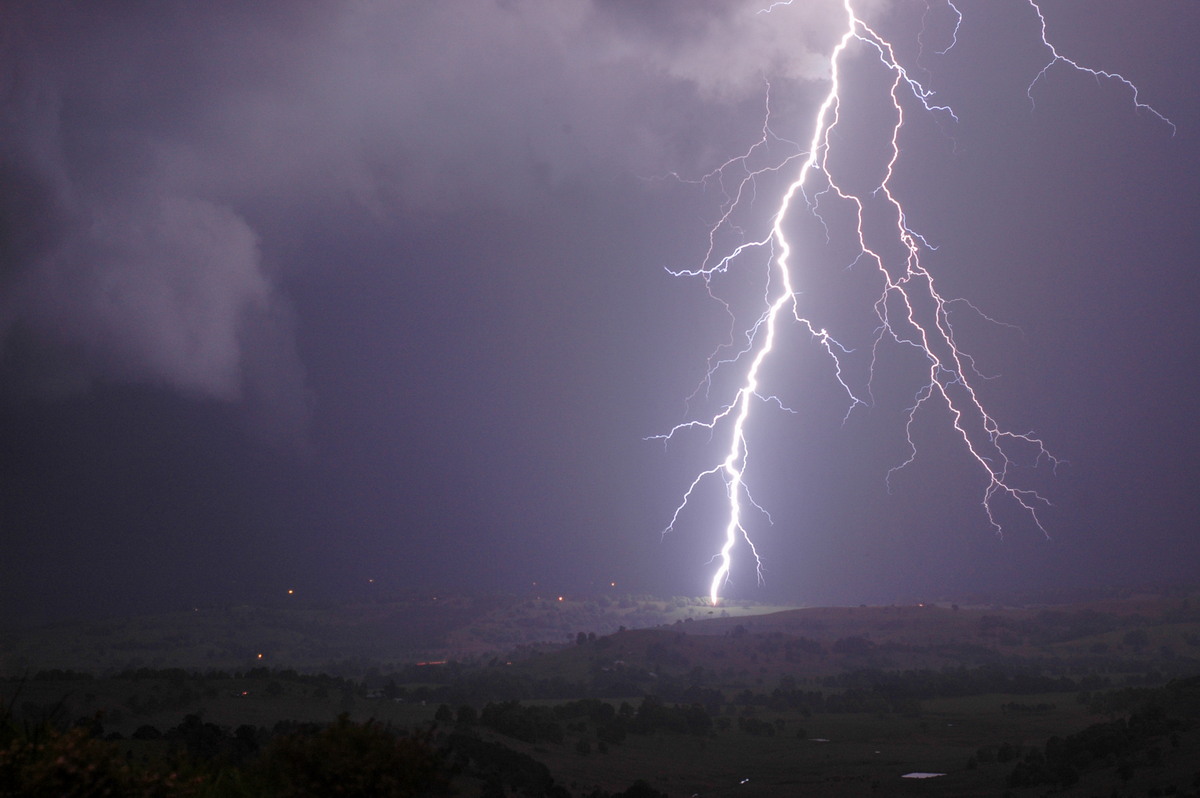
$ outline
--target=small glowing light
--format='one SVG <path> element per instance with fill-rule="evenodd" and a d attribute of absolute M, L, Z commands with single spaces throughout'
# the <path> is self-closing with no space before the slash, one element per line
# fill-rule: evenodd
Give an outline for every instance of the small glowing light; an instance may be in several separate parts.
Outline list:
<path fill-rule="evenodd" d="M 564 601 L 564 597 L 562 596 L 558 596 L 557 599 L 560 602 Z"/>
<path fill-rule="evenodd" d="M 295 589 L 288 589 L 287 591 L 288 595 L 293 595 L 295 591 L 293 590 Z"/>
<path fill-rule="evenodd" d="M 262 653 L 258 653 L 257 655 L 257 659 L 263 659 L 264 655 Z"/>
<path fill-rule="evenodd" d="M 613 582 L 610 582 L 610 587 L 614 587 L 616 586 L 616 582 L 615 581 L 611 581 Z"/>

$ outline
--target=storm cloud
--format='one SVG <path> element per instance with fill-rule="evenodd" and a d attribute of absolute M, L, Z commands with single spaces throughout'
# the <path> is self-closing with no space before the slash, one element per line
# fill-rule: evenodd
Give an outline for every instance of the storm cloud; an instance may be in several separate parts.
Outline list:
<path fill-rule="evenodd" d="M 264 261 L 257 217 L 284 213 L 365 214 L 381 219 L 449 208 L 519 206 L 540 186 L 607 172 L 648 174 L 705 163 L 703 136 L 678 124 L 681 106 L 699 101 L 729 106 L 764 96 L 764 79 L 807 80 L 825 77 L 822 55 L 836 5 L 819 3 L 803 14 L 782 8 L 769 22 L 748 4 L 527 2 L 421 4 L 372 2 L 346 4 L 18 3 L 5 7 L 0 55 L 0 206 L 4 224 L 0 272 L 0 351 L 10 373 L 59 390 L 85 386 L 91 377 L 163 383 L 196 395 L 236 401 L 258 380 L 261 394 L 302 408 L 305 375 L 287 324 L 289 299 L 282 285 L 293 263 Z"/>

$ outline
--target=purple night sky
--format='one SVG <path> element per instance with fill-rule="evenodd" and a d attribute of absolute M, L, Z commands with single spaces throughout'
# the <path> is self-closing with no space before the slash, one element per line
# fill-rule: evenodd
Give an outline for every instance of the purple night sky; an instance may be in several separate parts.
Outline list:
<path fill-rule="evenodd" d="M 774 135 L 806 144 L 844 18 L 836 0 L 806 0 L 760 15 L 767 2 L 493 0 L 489 2 L 13 2 L 0 9 L 0 620 L 166 609 L 297 592 L 335 598 L 361 595 L 369 578 L 386 590 L 595 592 L 615 580 L 624 592 L 706 595 L 723 522 L 719 500 L 702 500 L 666 538 L 660 535 L 695 472 L 713 463 L 705 436 L 645 441 L 689 417 L 686 403 L 729 325 L 701 282 L 666 274 L 700 265 L 722 200 L 716 185 L 693 182 L 760 138 L 768 82 Z M 1064 56 L 1128 77 L 1177 130 L 1136 106 L 1128 88 L 1056 65 L 1025 95 L 1049 56 L 1027 0 L 961 0 L 962 21 L 950 50 L 955 17 L 943 0 L 872 0 L 855 5 L 959 122 L 910 110 L 894 184 L 914 227 L 938 248 L 922 257 L 945 295 L 965 298 L 1001 325 L 956 313 L 957 340 L 990 378 L 975 386 L 1002 427 L 1036 432 L 1065 464 L 1020 475 L 1054 503 L 1041 516 L 1050 538 L 1008 507 L 1001 540 L 978 505 L 983 485 L 934 412 L 917 424 L 918 459 L 886 484 L 887 470 L 905 460 L 904 415 L 921 383 L 921 364 L 896 348 L 881 356 L 870 407 L 852 412 L 815 348 L 794 330 L 770 388 L 800 413 L 756 409 L 751 490 L 775 521 L 754 523 L 767 583 L 758 587 L 743 552 L 726 594 L 750 599 L 848 603 L 1193 579 L 1200 570 L 1197 393 L 1200 336 L 1197 195 L 1200 172 L 1200 4 L 1178 0 L 1042 0 L 1048 35 Z M 861 353 L 873 338 L 868 271 L 800 207 L 792 223 L 802 254 L 800 300 L 809 318 Z M 865 49 L 848 61 L 855 121 L 838 129 L 845 168 L 879 169 L 888 130 L 870 116 L 885 91 Z M 778 183 L 762 182 L 753 207 L 770 216 Z"/>

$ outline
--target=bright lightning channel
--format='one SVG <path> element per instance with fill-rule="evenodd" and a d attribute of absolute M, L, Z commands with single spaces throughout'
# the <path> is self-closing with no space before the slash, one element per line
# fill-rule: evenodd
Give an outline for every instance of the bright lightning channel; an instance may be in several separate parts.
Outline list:
<path fill-rule="evenodd" d="M 987 482 L 979 502 L 989 525 L 999 535 L 1004 531 L 993 507 L 998 500 L 1010 500 L 1048 537 L 1037 511 L 1050 503 L 1037 492 L 1014 485 L 1010 472 L 1018 453 L 1055 467 L 1059 462 L 1036 435 L 1003 429 L 985 408 L 975 390 L 974 381 L 982 378 L 969 355 L 958 346 L 949 316 L 949 304 L 959 300 L 943 298 L 921 260 L 921 251 L 935 249 L 907 224 L 905 209 L 891 188 L 904 121 L 903 97 L 913 98 L 924 111 L 958 121 L 951 107 L 934 103 L 934 95 L 899 62 L 892 45 L 858 15 L 851 0 L 841 0 L 847 25 L 829 56 L 830 87 L 814 116 L 807 151 L 796 150 L 770 167 L 751 168 L 751 158 L 781 139 L 771 130 L 768 102 L 761 140 L 705 177 L 724 184 L 727 171 L 743 170 L 735 191 L 728 192 L 721 216 L 709 231 L 709 247 L 701 267 L 670 274 L 703 278 L 710 294 L 733 316 L 732 308 L 714 292 L 712 278 L 728 271 L 735 260 L 755 252 L 766 252 L 769 274 L 762 312 L 744 332 L 745 345 L 730 357 L 720 357 L 724 345 L 709 359 L 709 368 L 698 390 L 711 388 L 716 371 L 741 365 L 745 369 L 734 396 L 710 417 L 685 421 L 651 439 L 669 440 L 686 430 L 705 429 L 712 435 L 727 429 L 728 445 L 720 462 L 694 476 L 663 533 L 672 532 L 701 484 L 717 476 L 725 482 L 728 504 L 722 545 L 712 561 L 718 565 L 710 584 L 710 599 L 715 606 L 730 575 L 734 548 L 743 540 L 755 559 L 758 578 L 762 581 L 762 561 L 743 520 L 743 503 L 767 515 L 751 496 L 744 479 L 750 451 L 745 428 L 756 403 L 769 403 L 789 411 L 777 397 L 760 392 L 764 368 L 774 351 L 779 327 L 789 319 L 805 328 L 830 358 L 835 378 L 848 397 L 847 419 L 857 406 L 867 406 L 844 379 L 842 357 L 850 353 L 824 330 L 800 314 L 791 261 L 793 249 L 783 226 L 798 196 L 819 219 L 816 199 L 835 197 L 855 210 L 858 254 L 855 263 L 866 261 L 878 271 L 881 288 L 873 307 L 878 321 L 868 372 L 873 375 L 880 346 L 889 341 L 916 349 L 928 365 L 927 380 L 907 412 L 906 433 L 909 455 L 887 473 L 887 479 L 917 459 L 912 427 L 920 410 L 934 404 L 948 411 L 953 430 Z M 890 96 L 892 121 L 889 152 L 883 178 L 871 191 L 856 193 L 840 186 L 829 168 L 832 133 L 839 123 L 843 59 L 857 45 L 875 54 L 891 77 Z M 719 255 L 719 233 L 739 230 L 732 220 L 736 210 L 753 201 L 758 177 L 781 170 L 800 159 L 797 175 L 783 193 L 764 234 Z M 1175 130 L 1174 123 L 1140 99 L 1137 87 L 1120 74 L 1086 67 L 1060 54 L 1047 37 L 1046 20 L 1036 0 L 1025 0 L 1039 19 L 1041 42 L 1052 56 L 1026 90 L 1032 104 L 1035 85 L 1057 64 L 1120 83 L 1130 90 L 1136 110 L 1149 112 Z M 867 219 L 876 217 L 879 198 L 905 256 L 899 263 L 868 243 Z M 955 46 L 964 15 L 948 0 L 945 5 L 956 20 L 950 44 L 940 54 Z M 769 13 L 792 2 L 784 0 L 758 12 Z M 806 183 L 820 180 L 819 190 L 810 196 Z M 870 398 L 870 377 L 864 393 Z"/>

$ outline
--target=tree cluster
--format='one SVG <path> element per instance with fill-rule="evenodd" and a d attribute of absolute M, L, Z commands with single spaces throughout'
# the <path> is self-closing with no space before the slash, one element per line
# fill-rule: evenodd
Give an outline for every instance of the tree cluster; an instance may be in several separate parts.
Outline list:
<path fill-rule="evenodd" d="M 1029 787 L 1047 784 L 1064 787 L 1074 785 L 1087 770 L 1113 766 L 1122 780 L 1128 781 L 1135 769 L 1156 766 L 1162 761 L 1164 743 L 1178 748 L 1180 732 L 1193 728 L 1200 722 L 1200 677 L 1174 681 L 1161 689 L 1144 691 L 1142 703 L 1127 716 L 1092 725 L 1077 733 L 1062 737 L 1051 737 L 1042 749 L 1030 749 L 1008 777 L 1009 787 Z"/>

